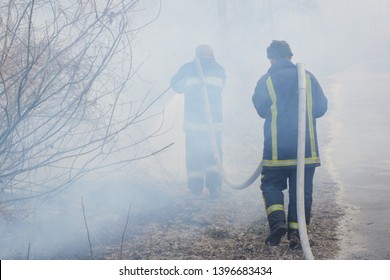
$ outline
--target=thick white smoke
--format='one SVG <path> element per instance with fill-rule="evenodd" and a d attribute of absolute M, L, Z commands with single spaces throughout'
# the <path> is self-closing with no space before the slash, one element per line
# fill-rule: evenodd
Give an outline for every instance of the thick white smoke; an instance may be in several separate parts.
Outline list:
<path fill-rule="evenodd" d="M 29 258 L 75 258 L 88 256 L 88 244 L 83 215 L 82 201 L 94 244 L 107 243 L 107 239 L 113 242 L 119 242 L 129 205 L 134 213 L 149 213 L 159 207 L 170 203 L 175 196 L 186 192 L 186 184 L 182 125 L 183 99 L 168 88 L 172 76 L 182 64 L 193 59 L 196 45 L 206 43 L 213 47 L 216 59 L 226 69 L 227 83 L 224 92 L 224 128 L 223 145 L 226 169 L 233 180 L 242 181 L 248 177 L 261 159 L 262 135 L 261 122 L 252 106 L 251 97 L 258 78 L 268 69 L 269 63 L 266 58 L 265 49 L 273 39 L 286 40 L 290 45 L 294 54 L 293 61 L 305 63 L 307 68 L 317 75 L 320 81 L 361 61 L 388 57 L 390 46 L 390 4 L 385 0 L 370 1 L 366 0 L 302 0 L 298 1 L 278 0 L 236 0 L 226 1 L 204 0 L 174 0 L 166 1 L 151 0 L 142 2 L 134 21 L 139 27 L 153 19 L 155 20 L 136 33 L 133 40 L 133 65 L 139 69 L 129 90 L 129 96 L 142 96 L 149 91 L 154 97 L 166 91 L 163 97 L 150 108 L 150 114 L 163 112 L 159 121 L 147 123 L 148 127 L 139 127 L 140 133 L 163 125 L 159 134 L 148 140 L 149 152 L 171 143 L 175 144 L 160 154 L 132 164 L 115 174 L 115 178 L 110 174 L 93 175 L 88 181 L 76 184 L 57 197 L 47 200 L 38 211 L 23 219 L 10 222 L 3 218 L 0 224 L 0 258 L 25 258 L 29 252 Z M 110 232 L 113 227 L 118 230 Z"/>

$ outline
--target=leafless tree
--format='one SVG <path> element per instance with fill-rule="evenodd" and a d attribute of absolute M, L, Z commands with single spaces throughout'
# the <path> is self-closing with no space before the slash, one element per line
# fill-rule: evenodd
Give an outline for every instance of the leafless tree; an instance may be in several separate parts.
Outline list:
<path fill-rule="evenodd" d="M 122 165 L 135 160 L 149 156 L 159 151 L 138 152 L 137 147 L 158 131 L 158 127 L 146 131 L 137 130 L 153 118 L 162 118 L 156 113 L 150 113 L 150 107 L 160 96 L 131 89 L 131 82 L 137 70 L 132 61 L 132 35 L 142 27 L 136 26 L 133 20 L 140 4 L 138 0 L 109 0 L 105 1 L 85 0 L 9 0 L 0 2 L 0 209 L 5 207 L 10 201 L 23 200 L 53 193 L 91 171 L 100 168 Z"/>

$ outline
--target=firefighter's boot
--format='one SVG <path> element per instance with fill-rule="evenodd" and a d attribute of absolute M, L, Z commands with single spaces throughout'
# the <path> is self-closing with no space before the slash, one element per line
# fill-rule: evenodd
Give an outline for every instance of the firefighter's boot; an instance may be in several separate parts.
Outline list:
<path fill-rule="evenodd" d="M 287 231 L 287 227 L 285 223 L 280 223 L 271 228 L 271 229 L 270 233 L 266 239 L 265 244 L 269 245 L 270 246 L 278 246 L 282 238 L 286 233 Z"/>
<path fill-rule="evenodd" d="M 279 245 L 280 242 L 284 235 L 286 234 L 287 230 L 286 219 L 284 210 L 284 206 L 281 204 L 275 204 L 273 205 L 272 205 L 266 209 L 268 220 L 268 221 L 270 228 L 270 233 L 266 239 L 265 242 L 266 244 L 271 246 L 275 246 Z"/>
<path fill-rule="evenodd" d="M 302 246 L 300 246 L 300 241 L 299 230 L 294 229 L 294 230 L 289 229 L 288 233 L 287 238 L 289 241 L 289 247 L 294 250 L 294 249 L 298 249 Z"/>

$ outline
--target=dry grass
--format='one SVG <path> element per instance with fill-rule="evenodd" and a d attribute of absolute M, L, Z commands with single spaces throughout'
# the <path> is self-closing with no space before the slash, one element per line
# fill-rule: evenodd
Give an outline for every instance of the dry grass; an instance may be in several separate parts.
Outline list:
<path fill-rule="evenodd" d="M 162 260 L 170 259 L 193 260 L 199 259 L 206 260 L 231 260 L 280 259 L 287 260 L 304 258 L 302 250 L 291 250 L 288 246 L 288 242 L 284 239 L 278 247 L 269 247 L 263 243 L 268 233 L 268 226 L 264 212 L 256 207 L 261 207 L 260 190 L 242 190 L 239 194 L 232 192 L 226 192 L 221 200 L 213 201 L 206 198 L 200 199 L 194 199 L 186 196 L 176 197 L 175 202 L 153 213 L 145 216 L 134 215 L 129 225 L 128 239 L 122 244 L 112 244 L 101 249 L 98 258 L 103 259 L 118 259 L 121 255 L 123 259 Z M 315 259 L 333 259 L 337 257 L 338 248 L 337 225 L 341 214 L 334 200 L 335 184 L 324 182 L 321 187 L 316 193 L 314 206 L 312 223 L 309 229 L 309 238 L 313 241 L 311 248 Z M 254 193 L 259 194 L 254 197 Z"/>

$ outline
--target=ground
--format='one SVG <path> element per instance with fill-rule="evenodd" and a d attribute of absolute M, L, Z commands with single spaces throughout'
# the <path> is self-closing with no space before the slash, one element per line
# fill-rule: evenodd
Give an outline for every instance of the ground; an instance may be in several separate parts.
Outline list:
<path fill-rule="evenodd" d="M 134 214 L 130 212 L 128 226 L 123 229 L 126 237 L 121 242 L 100 247 L 93 257 L 98 259 L 165 260 L 197 260 L 254 260 L 259 259 L 276 260 L 305 259 L 302 250 L 290 250 L 287 240 L 283 239 L 280 245 L 272 247 L 265 245 L 264 241 L 268 233 L 268 227 L 264 211 L 259 209 L 262 207 L 260 190 L 253 185 L 249 189 L 238 191 L 226 191 L 221 199 L 216 201 L 208 199 L 207 196 L 195 199 L 186 195 L 176 197 L 169 203 L 146 214 Z M 313 208 L 312 223 L 308 230 L 313 255 L 315 259 L 336 259 L 339 250 L 338 243 L 338 222 L 342 215 L 340 210 L 337 206 L 335 197 L 337 185 L 330 181 L 325 169 L 317 174 Z"/>
<path fill-rule="evenodd" d="M 163 187 L 159 186 L 158 190 L 151 190 L 152 194 L 145 194 L 145 200 L 149 201 L 153 196 L 153 201 L 148 202 L 155 207 L 147 207 L 143 206 L 142 211 L 137 211 L 136 207 L 130 211 L 127 228 L 121 227 L 112 236 L 123 236 L 123 240 L 117 241 L 97 249 L 93 258 L 104 259 L 126 259 L 157 260 L 176 259 L 193 260 L 198 259 L 205 260 L 234 260 L 238 259 L 251 260 L 263 259 L 275 260 L 305 259 L 302 250 L 290 250 L 286 239 L 283 239 L 279 246 L 270 247 L 265 245 L 264 241 L 269 233 L 265 211 L 258 180 L 248 188 L 243 190 L 233 190 L 225 185 L 221 200 L 213 201 L 208 199 L 206 193 L 204 198 L 194 199 L 185 192 L 185 184 L 179 187 L 183 192 L 162 192 L 161 189 L 171 189 L 167 186 Z M 340 240 L 346 229 L 341 229 L 340 224 L 344 214 L 338 203 L 339 184 L 333 173 L 328 147 L 331 140 L 328 121 L 319 124 L 322 132 L 320 142 L 323 148 L 322 157 L 322 165 L 316 169 L 314 180 L 313 206 L 311 224 L 308 229 L 308 235 L 311 242 L 311 249 L 315 259 L 337 259 L 340 251 Z M 240 147 L 232 147 L 231 150 L 241 151 L 240 156 L 226 153 L 224 162 L 231 176 L 235 174 L 246 174 L 254 163 L 246 160 L 237 165 L 241 158 L 246 159 L 253 158 L 257 160 L 254 152 L 241 144 L 236 144 Z M 240 136 L 241 140 L 233 143 L 251 143 L 255 142 L 252 135 L 248 133 Z M 106 231 L 114 231 L 110 226 Z M 164 198 L 162 203 L 157 199 Z M 233 135 L 227 139 L 238 137 Z"/>

